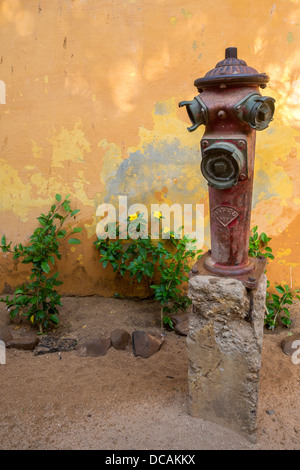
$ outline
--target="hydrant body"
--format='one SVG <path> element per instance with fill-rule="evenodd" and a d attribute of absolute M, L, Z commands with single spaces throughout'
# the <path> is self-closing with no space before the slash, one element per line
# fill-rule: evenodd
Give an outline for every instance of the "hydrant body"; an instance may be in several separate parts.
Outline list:
<path fill-rule="evenodd" d="M 208 182 L 210 213 L 211 249 L 197 263 L 192 272 L 197 274 L 203 270 L 216 275 L 236 277 L 240 279 L 250 288 L 255 288 L 265 266 L 265 259 L 253 259 L 248 256 L 254 169 L 256 130 L 264 130 L 272 119 L 274 112 L 274 98 L 260 96 L 259 87 L 264 88 L 270 78 L 265 74 L 260 74 L 237 57 L 237 48 L 227 48 L 224 60 L 202 78 L 195 81 L 195 85 L 200 93 L 192 102 L 182 101 L 179 106 L 186 106 L 192 125 L 188 130 L 194 132 L 201 124 L 205 124 L 205 131 L 201 141 L 201 172 Z"/>

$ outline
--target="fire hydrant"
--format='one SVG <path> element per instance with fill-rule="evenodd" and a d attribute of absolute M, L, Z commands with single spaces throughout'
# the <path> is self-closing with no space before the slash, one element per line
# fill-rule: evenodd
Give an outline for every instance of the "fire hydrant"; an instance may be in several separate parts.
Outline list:
<path fill-rule="evenodd" d="M 211 249 L 205 253 L 192 269 L 192 275 L 207 274 L 237 278 L 243 282 L 246 288 L 255 289 L 265 268 L 265 258 L 248 258 L 254 168 L 256 131 L 266 129 L 273 118 L 275 107 L 275 99 L 259 94 L 259 88 L 265 88 L 269 78 L 265 73 L 258 73 L 254 68 L 247 66 L 246 62 L 237 58 L 237 47 L 228 47 L 225 52 L 225 59 L 220 62 L 202 78 L 195 80 L 194 84 L 200 94 L 191 101 L 181 101 L 179 107 L 186 106 L 187 112 L 192 124 L 188 129 L 191 133 L 201 125 L 205 125 L 205 131 L 200 144 L 202 157 L 201 162 L 201 171 L 208 183 L 210 215 Z"/>

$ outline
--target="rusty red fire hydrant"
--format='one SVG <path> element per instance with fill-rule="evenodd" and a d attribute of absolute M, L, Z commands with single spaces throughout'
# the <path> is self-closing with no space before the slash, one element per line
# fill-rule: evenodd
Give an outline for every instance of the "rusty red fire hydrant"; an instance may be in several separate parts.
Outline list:
<path fill-rule="evenodd" d="M 269 78 L 265 73 L 259 73 L 237 57 L 237 47 L 228 47 L 225 53 L 225 59 L 220 62 L 202 78 L 195 80 L 194 84 L 200 94 L 191 101 L 181 101 L 179 107 L 186 106 L 192 126 L 188 128 L 189 132 L 196 130 L 201 124 L 205 125 L 205 132 L 201 141 L 201 172 L 208 182 L 209 190 L 211 249 L 196 263 L 191 272 L 195 274 L 210 274 L 238 278 L 249 288 L 255 288 L 265 268 L 265 258 L 252 258 L 248 257 L 254 167 L 256 130 L 262 130 L 268 127 L 275 111 L 274 98 L 260 95 L 259 88 L 265 88 Z"/>

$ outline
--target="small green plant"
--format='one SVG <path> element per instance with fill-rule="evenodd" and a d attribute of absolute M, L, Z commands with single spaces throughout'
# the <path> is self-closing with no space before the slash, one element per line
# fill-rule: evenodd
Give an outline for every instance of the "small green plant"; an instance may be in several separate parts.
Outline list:
<path fill-rule="evenodd" d="M 293 292 L 288 285 L 276 285 L 275 288 L 278 294 L 273 294 L 267 296 L 266 306 L 267 310 L 265 318 L 265 322 L 269 329 L 274 330 L 278 324 L 277 321 L 278 315 L 282 322 L 286 327 L 290 327 L 291 324 L 289 308 L 287 306 L 293 305 L 293 298 L 296 297 L 300 300 L 300 296 L 295 293 L 300 292 L 297 290 Z"/>
<path fill-rule="evenodd" d="M 274 256 L 272 253 L 272 248 L 268 246 L 268 244 L 271 239 L 272 238 L 268 237 L 263 231 L 259 236 L 257 229 L 258 231 L 258 226 L 256 226 L 252 229 L 252 233 L 249 238 L 249 256 L 252 257 L 256 257 L 263 256 L 270 259 L 274 260 Z"/>
<path fill-rule="evenodd" d="M 277 318 L 280 318 L 282 322 L 286 327 L 290 327 L 291 324 L 289 308 L 287 306 L 293 305 L 293 300 L 295 297 L 299 299 L 298 290 L 292 291 L 288 285 L 275 284 L 275 288 L 278 294 L 270 294 L 267 290 L 266 297 L 266 311 L 264 321 L 267 328 L 273 330 L 278 326 Z M 252 230 L 252 232 L 249 238 L 249 256 L 254 257 L 263 256 L 269 259 L 273 260 L 274 256 L 272 253 L 272 248 L 268 245 L 271 239 L 264 232 L 259 235 L 257 225 Z M 270 288 L 270 281 L 267 279 L 267 288 Z"/>
<path fill-rule="evenodd" d="M 33 233 L 27 246 L 20 243 L 12 248 L 12 241 L 8 245 L 5 236 L 2 237 L 0 248 L 4 253 L 8 252 L 13 254 L 13 259 L 22 259 L 22 264 L 32 264 L 30 282 L 25 282 L 21 285 L 17 287 L 12 298 L 7 297 L 0 299 L 1 302 L 5 302 L 12 318 L 19 314 L 28 318 L 32 324 L 38 325 L 40 335 L 52 325 L 59 325 L 58 311 L 57 306 L 62 305 L 60 296 L 55 288 L 63 283 L 58 280 L 59 272 L 57 271 L 52 275 L 50 275 L 51 268 L 55 263 L 55 257 L 61 260 L 61 255 L 59 250 L 61 242 L 71 234 L 80 233 L 82 228 L 77 227 L 73 228 L 68 224 L 70 232 L 67 236 L 67 231 L 63 228 L 69 219 L 74 218 L 79 210 L 71 210 L 69 196 L 68 194 L 62 202 L 61 194 L 56 194 L 55 198 L 58 204 L 53 204 L 48 214 L 42 214 L 36 219 L 40 222 L 40 227 L 36 228 Z M 69 238 L 67 243 L 74 244 L 79 244 L 82 242 L 76 238 Z"/>
<path fill-rule="evenodd" d="M 127 218 L 127 239 L 123 240 L 119 239 L 119 224 L 113 223 L 108 225 L 108 230 L 117 235 L 115 240 L 108 238 L 95 240 L 95 244 L 100 253 L 100 261 L 105 268 L 109 263 L 114 271 L 118 271 L 123 277 L 127 272 L 131 278 L 135 277 L 139 283 L 146 278 L 149 289 L 149 296 L 161 304 L 161 326 L 166 325 L 173 326 L 169 315 L 179 310 L 185 310 L 191 303 L 190 299 L 182 292 L 180 286 L 189 279 L 186 274 L 190 271 L 189 261 L 195 258 L 200 258 L 202 250 L 196 250 L 195 241 L 184 235 L 180 238 L 167 228 L 160 229 L 160 235 L 158 240 L 152 240 L 148 234 L 145 238 L 143 229 L 147 223 L 143 218 L 143 214 L 133 214 Z M 141 232 L 135 240 L 129 237 L 133 221 L 135 232 Z M 154 212 L 154 217 L 161 219 L 161 213 Z M 165 239 L 161 234 L 165 234 L 170 237 Z"/>

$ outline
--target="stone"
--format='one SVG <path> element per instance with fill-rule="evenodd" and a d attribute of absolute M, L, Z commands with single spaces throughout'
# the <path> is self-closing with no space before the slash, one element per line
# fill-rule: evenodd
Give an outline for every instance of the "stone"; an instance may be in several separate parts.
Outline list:
<path fill-rule="evenodd" d="M 4 342 L 5 344 L 13 338 L 11 332 L 10 328 L 9 327 L 5 325 L 1 325 L 0 328 L 0 340 Z"/>
<path fill-rule="evenodd" d="M 26 350 L 34 350 L 37 345 L 39 342 L 39 338 L 36 336 L 29 335 L 31 336 L 24 336 L 16 338 L 14 338 L 6 343 L 6 347 L 9 348 L 19 349 Z"/>
<path fill-rule="evenodd" d="M 291 356 L 300 346 L 300 334 L 292 334 L 292 335 L 285 338 L 281 341 L 281 348 L 283 352 L 287 355 Z"/>
<path fill-rule="evenodd" d="M 131 337 L 131 336 L 126 330 L 122 329 L 114 329 L 111 333 L 110 337 L 111 343 L 114 348 L 118 350 L 122 350 L 126 349 L 130 341 Z"/>
<path fill-rule="evenodd" d="M 34 354 L 39 355 L 57 352 L 62 351 L 69 351 L 75 349 L 77 344 L 77 340 L 72 338 L 57 338 L 49 336 L 41 336 L 38 344 L 34 350 Z"/>
<path fill-rule="evenodd" d="M 174 328 L 175 333 L 182 336 L 187 336 L 188 332 L 189 324 L 189 319 L 188 314 L 175 314 L 177 315 L 173 315 L 170 317 L 172 321 Z"/>
<path fill-rule="evenodd" d="M 264 320 L 266 288 L 266 276 L 262 276 L 257 288 L 252 290 L 247 289 L 242 282 L 237 279 L 205 275 L 198 275 L 189 280 L 189 296 L 192 301 L 192 308 L 189 317 L 189 332 L 187 338 L 187 349 L 189 364 L 188 374 L 189 392 L 189 411 L 192 416 L 207 420 L 231 429 L 245 436 L 252 442 L 256 442 L 257 415 L 259 386 Z"/>
<path fill-rule="evenodd" d="M 132 333 L 132 344 L 135 357 L 136 356 L 140 356 L 144 358 L 148 358 L 160 350 L 161 347 L 164 340 L 162 336 L 153 335 L 140 330 L 137 330 Z"/>
<path fill-rule="evenodd" d="M 95 338 L 93 339 L 89 339 L 82 342 L 77 345 L 75 349 L 79 356 L 84 357 L 90 356 L 93 357 L 105 356 L 108 350 L 111 346 L 111 342 L 110 338 Z"/>

